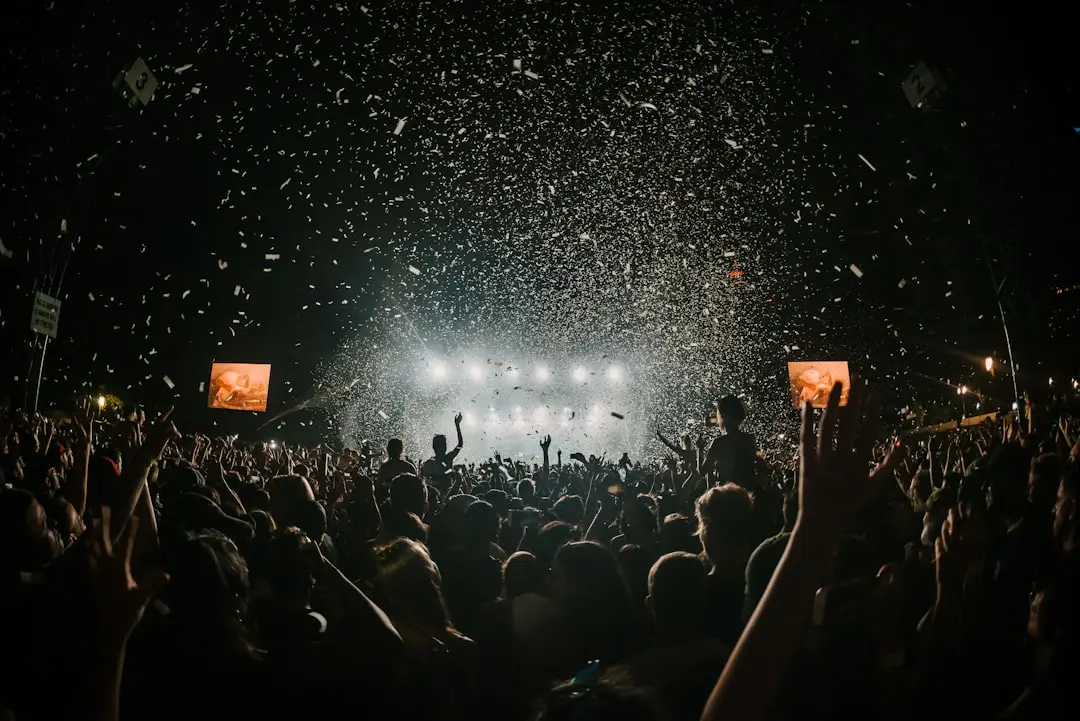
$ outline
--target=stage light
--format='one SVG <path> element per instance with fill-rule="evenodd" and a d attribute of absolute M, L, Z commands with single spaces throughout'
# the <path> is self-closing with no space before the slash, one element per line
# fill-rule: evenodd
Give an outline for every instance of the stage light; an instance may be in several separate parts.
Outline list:
<path fill-rule="evenodd" d="M 543 367 L 537 368 L 536 375 L 537 379 L 541 381 L 545 381 L 549 378 L 550 374 L 548 370 Z"/>
<path fill-rule="evenodd" d="M 99 408 L 99 409 L 103 409 L 105 407 L 106 401 L 105 397 L 103 396 L 99 396 L 97 400 L 97 404 Z"/>
<path fill-rule="evenodd" d="M 431 370 L 432 374 L 435 378 L 440 379 L 445 378 L 447 373 L 447 368 L 441 363 L 437 362 L 431 365 Z"/>
<path fill-rule="evenodd" d="M 585 381 L 587 377 L 587 372 L 584 368 L 578 367 L 573 371 L 573 377 L 576 381 L 581 382 Z"/>
<path fill-rule="evenodd" d="M 470 370 L 470 374 L 471 378 L 475 381 L 480 381 L 483 377 L 483 373 L 480 367 L 474 365 Z"/>
<path fill-rule="evenodd" d="M 519 405 L 519 407 L 515 407 L 514 412 L 515 415 L 518 415 L 522 413 L 522 409 Z"/>
<path fill-rule="evenodd" d="M 620 368 L 616 367 L 613 367 L 608 370 L 608 376 L 611 381 L 617 382 L 622 380 L 622 372 Z"/>
<path fill-rule="evenodd" d="M 534 412 L 534 418 L 538 420 L 543 420 L 546 416 L 546 408 L 542 407 L 537 407 Z"/>

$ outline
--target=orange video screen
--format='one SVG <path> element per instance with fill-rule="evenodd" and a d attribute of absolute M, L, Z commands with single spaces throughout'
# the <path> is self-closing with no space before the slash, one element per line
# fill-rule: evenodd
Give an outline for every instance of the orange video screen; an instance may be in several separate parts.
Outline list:
<path fill-rule="evenodd" d="M 269 384 L 271 368 L 271 364 L 213 363 L 210 376 L 208 407 L 213 408 L 242 411 L 265 412 L 267 408 Z"/>
<path fill-rule="evenodd" d="M 838 382 L 842 383 L 841 406 L 847 405 L 851 387 L 851 380 L 847 361 L 810 361 L 788 363 L 790 387 L 793 407 L 800 408 L 807 401 L 815 408 L 826 408 L 832 387 Z"/>

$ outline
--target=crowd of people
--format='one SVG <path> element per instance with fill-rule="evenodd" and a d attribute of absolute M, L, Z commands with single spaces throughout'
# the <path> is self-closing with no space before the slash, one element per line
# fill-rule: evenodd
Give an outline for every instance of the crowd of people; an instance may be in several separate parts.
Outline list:
<path fill-rule="evenodd" d="M 1080 440 L 1071 398 L 1049 398 L 972 427 L 884 439 L 872 392 L 857 385 L 842 408 L 838 383 L 821 415 L 805 407 L 796 461 L 770 462 L 743 427 L 745 410 L 734 396 L 720 401 L 720 432 L 713 440 L 658 436 L 672 455 L 651 461 L 553 452 L 551 436 L 540 442 L 541 463 L 522 463 L 468 448 L 456 417 L 456 445 L 436 435 L 429 459 L 417 464 L 399 440 L 389 439 L 384 450 L 277 446 L 180 432 L 165 412 L 149 419 L 140 410 L 106 423 L 87 405 L 59 426 L 40 415 L 9 411 L 0 420 L 0 634 L 5 661 L 0 680 L 0 719 L 35 720 L 361 718 L 734 721 L 818 718 L 1054 719 L 1074 716 L 1070 683 L 1078 669 Z"/>

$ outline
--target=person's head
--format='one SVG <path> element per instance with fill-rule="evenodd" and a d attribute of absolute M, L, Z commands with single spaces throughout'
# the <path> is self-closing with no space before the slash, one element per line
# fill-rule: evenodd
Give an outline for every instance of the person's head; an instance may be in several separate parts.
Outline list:
<path fill-rule="evenodd" d="M 551 568 L 554 562 L 554 558 L 559 549 L 577 538 L 577 533 L 575 527 L 563 521 L 552 521 L 543 525 L 537 533 L 532 549 L 541 565 L 546 570 Z"/>
<path fill-rule="evenodd" d="M 718 404 L 718 408 L 721 422 L 724 429 L 728 431 L 734 431 L 739 429 L 744 421 L 746 416 L 745 409 L 740 399 L 733 395 L 722 397 Z"/>
<path fill-rule="evenodd" d="M 0 568 L 10 571 L 34 571 L 55 559 L 62 552 L 63 545 L 48 524 L 44 508 L 30 492 L 17 488 L 0 490 Z"/>
<path fill-rule="evenodd" d="M 612 598 L 627 599 L 626 590 L 615 557 L 609 549 L 591 541 L 580 541 L 562 546 L 555 555 L 553 567 L 556 594 L 562 597 L 574 597 L 588 603 L 595 604 L 595 608 L 603 608 L 607 605 L 605 601 Z"/>
<path fill-rule="evenodd" d="M 413 513 L 422 519 L 428 511 L 428 490 L 426 484 L 422 478 L 414 474 L 403 474 L 394 478 L 390 484 L 390 504 L 394 510 L 404 513 Z"/>
<path fill-rule="evenodd" d="M 648 595 L 646 602 L 655 618 L 659 628 L 698 630 L 704 622 L 708 605 L 708 573 L 699 555 L 682 552 L 674 552 L 663 556 L 653 564 L 648 576 Z"/>
<path fill-rule="evenodd" d="M 311 549 L 306 547 L 312 542 L 301 529 L 289 526 L 272 532 L 261 552 L 259 566 L 255 571 L 267 585 L 279 603 L 303 608 L 308 605 L 313 584 L 311 570 Z"/>
<path fill-rule="evenodd" d="M 433 436 L 432 447 L 436 457 L 440 458 L 446 455 L 448 446 L 448 444 L 446 436 L 442 434 L 437 434 Z"/>
<path fill-rule="evenodd" d="M 303 502 L 314 500 L 314 493 L 309 483 L 304 477 L 296 475 L 274 477 L 269 483 L 270 503 L 271 514 L 279 524 L 283 524 L 295 506 Z"/>
<path fill-rule="evenodd" d="M 317 543 L 321 541 L 327 529 L 327 522 L 326 511 L 320 502 L 312 500 L 300 502 L 292 508 L 285 521 L 287 525 L 294 526 L 299 529 L 309 538 Z"/>
<path fill-rule="evenodd" d="M 395 622 L 408 626 L 419 626 L 439 631 L 453 630 L 440 588 L 441 578 L 437 567 L 423 545 L 410 539 L 399 538 L 388 545 L 377 548 L 375 553 L 377 566 L 377 585 L 387 605 L 386 611 Z"/>
<path fill-rule="evenodd" d="M 504 594 L 506 598 L 515 598 L 526 593 L 539 593 L 543 590 L 546 573 L 535 556 L 527 551 L 518 551 L 508 558 L 503 567 Z"/>
<path fill-rule="evenodd" d="M 523 504 L 527 507 L 535 505 L 536 499 L 536 487 L 535 482 L 531 479 L 524 479 L 517 484 L 517 494 L 522 500 Z"/>
<path fill-rule="evenodd" d="M 558 519 L 572 525 L 577 525 L 583 522 L 585 511 L 585 506 L 583 501 L 580 496 L 573 495 L 561 498 L 554 504 L 553 511 Z"/>
<path fill-rule="evenodd" d="M 1063 550 L 1070 554 L 1075 552 L 1080 541 L 1080 493 L 1080 472 L 1075 468 L 1068 468 L 1061 474 L 1053 510 L 1053 529 L 1054 537 L 1061 546 Z"/>
<path fill-rule="evenodd" d="M 1032 459 L 1028 477 L 1028 500 L 1041 519 L 1049 516 L 1048 511 L 1053 508 L 1063 466 L 1060 456 L 1053 453 L 1046 453 Z"/>
<path fill-rule="evenodd" d="M 389 459 L 400 459 L 404 451 L 402 439 L 390 438 L 387 444 L 386 451 Z"/>
<path fill-rule="evenodd" d="M 508 518 L 510 507 L 510 497 L 506 492 L 500 489 L 493 489 L 485 493 L 483 499 L 495 509 L 500 519 Z"/>
<path fill-rule="evenodd" d="M 165 590 L 165 598 L 172 617 L 186 630 L 182 637 L 190 641 L 190 651 L 210 655 L 219 660 L 223 658 L 218 652 L 231 652 L 249 655 L 252 649 L 245 621 L 249 594 L 248 568 L 235 543 L 217 531 L 203 531 L 187 534 L 168 543 L 163 549 L 163 561 L 171 580 Z"/>
<path fill-rule="evenodd" d="M 701 543 L 694 537 L 695 523 L 690 517 L 677 513 L 670 513 L 665 516 L 660 528 L 660 545 L 662 554 L 679 551 L 688 552 L 699 552 Z"/>
<path fill-rule="evenodd" d="M 489 545 L 497 541 L 500 527 L 500 521 L 498 513 L 492 505 L 485 501 L 476 501 L 466 509 L 464 517 L 464 540 L 470 547 L 477 547 L 486 551 Z"/>
<path fill-rule="evenodd" d="M 749 555 L 753 515 L 753 503 L 748 491 L 734 484 L 729 483 L 722 486 L 711 488 L 698 499 L 696 505 L 696 514 L 698 521 L 698 530 L 703 550 L 712 562 L 719 565 L 723 559 L 744 559 Z"/>

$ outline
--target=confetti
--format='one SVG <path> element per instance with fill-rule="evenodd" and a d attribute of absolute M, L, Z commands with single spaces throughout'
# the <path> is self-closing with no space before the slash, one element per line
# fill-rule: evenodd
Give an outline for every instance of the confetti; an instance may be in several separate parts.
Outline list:
<path fill-rule="evenodd" d="M 862 270 L 855 264 L 851 264 L 849 267 L 850 271 L 858 278 L 862 278 L 864 274 Z"/>
<path fill-rule="evenodd" d="M 876 172 L 876 168 L 868 161 L 866 157 L 861 154 L 858 154 L 859 159 L 872 171 Z"/>
<path fill-rule="evenodd" d="M 174 389 L 175 385 L 168 375 L 163 376 L 163 382 L 167 385 L 169 389 Z"/>
<path fill-rule="evenodd" d="M 404 129 L 406 124 L 406 119 L 399 119 L 396 126 L 393 131 L 393 135 L 400 135 Z"/>

